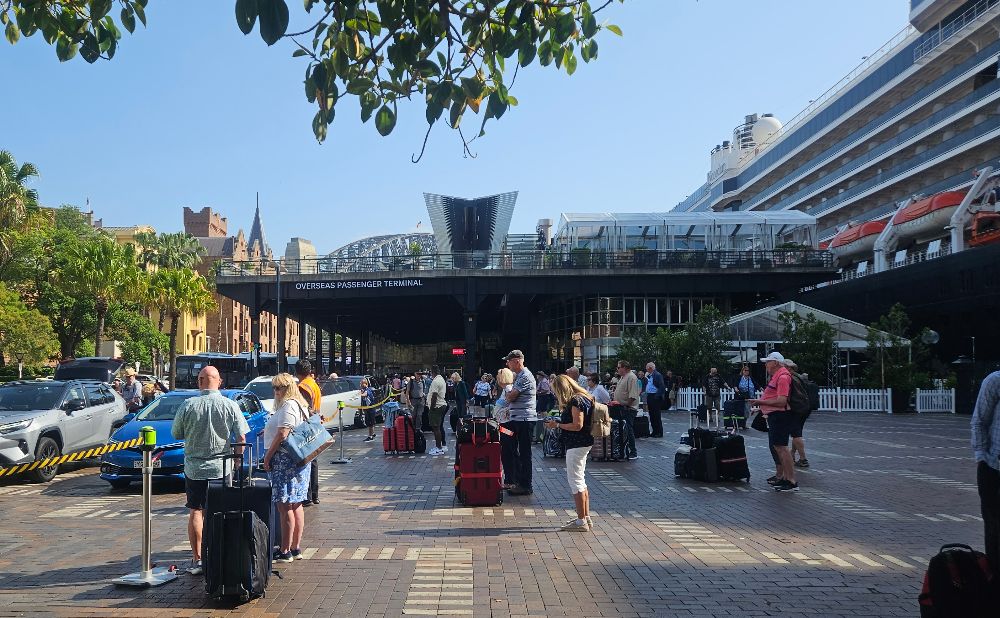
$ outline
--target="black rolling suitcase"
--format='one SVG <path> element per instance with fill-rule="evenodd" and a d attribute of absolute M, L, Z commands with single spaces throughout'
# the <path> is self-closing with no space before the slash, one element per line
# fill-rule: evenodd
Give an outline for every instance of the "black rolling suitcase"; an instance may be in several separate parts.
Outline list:
<path fill-rule="evenodd" d="M 650 437 L 651 433 L 651 427 L 650 418 L 646 412 L 640 412 L 636 417 L 634 424 L 634 433 L 636 438 L 643 438 Z"/>
<path fill-rule="evenodd" d="M 717 472 L 719 480 L 737 480 L 741 479 L 750 480 L 750 476 L 743 435 L 734 434 L 716 438 L 714 443 L 717 459 Z"/>
<path fill-rule="evenodd" d="M 243 475 L 239 467 L 233 476 L 237 478 L 234 486 L 224 481 L 210 481 L 205 508 L 202 547 L 202 562 L 208 596 L 217 599 L 225 597 L 246 601 L 265 594 L 272 568 L 272 552 L 274 544 L 274 512 L 271 500 L 271 488 L 269 480 L 253 478 L 252 474 Z M 239 459 L 237 455 L 226 455 L 226 461 Z M 251 462 L 253 454 L 248 453 Z"/>
<path fill-rule="evenodd" d="M 618 461 L 626 459 L 626 443 L 625 426 L 624 422 L 613 418 L 611 421 L 610 435 L 603 438 L 594 438 L 594 443 L 591 453 L 591 458 L 596 461 Z"/>
<path fill-rule="evenodd" d="M 723 402 L 723 420 L 725 428 L 742 429 L 746 429 L 746 401 L 741 399 L 735 399 Z"/>
<path fill-rule="evenodd" d="M 691 478 L 699 481 L 710 482 L 716 482 L 718 479 L 717 456 L 715 448 L 701 449 L 693 448 L 690 452 L 690 462 Z"/>

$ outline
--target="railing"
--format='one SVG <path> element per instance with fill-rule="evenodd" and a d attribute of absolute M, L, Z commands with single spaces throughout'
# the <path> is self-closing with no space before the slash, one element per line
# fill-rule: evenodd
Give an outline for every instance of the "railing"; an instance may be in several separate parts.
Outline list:
<path fill-rule="evenodd" d="M 932 251 L 929 248 L 918 252 L 908 252 L 905 258 L 897 261 L 894 253 L 888 261 L 888 270 L 892 270 L 946 256 L 951 254 L 951 247 L 950 242 L 942 242 L 936 250 Z M 853 280 L 874 274 L 877 274 L 873 263 L 868 262 L 869 267 L 859 272 L 857 269 L 857 264 L 853 264 L 847 269 L 842 271 L 839 280 L 841 282 Z"/>
<path fill-rule="evenodd" d="M 860 389 L 820 388 L 820 410 L 840 412 L 881 412 L 892 413 L 892 389 Z M 705 397 L 704 388 L 680 388 L 678 392 L 676 407 L 682 410 L 692 410 L 704 403 Z M 720 395 L 723 403 L 733 399 L 735 390 L 730 389 L 722 389 Z M 759 390 L 756 397 L 760 396 Z"/>
<path fill-rule="evenodd" d="M 914 48 L 914 63 L 957 34 L 992 8 L 997 5 L 1000 0 L 981 0 L 946 25 L 939 24 L 935 29 L 931 30 L 921 42 Z"/>
<path fill-rule="evenodd" d="M 938 389 L 932 390 L 916 389 L 916 411 L 919 413 L 955 413 L 955 389 Z"/>
<path fill-rule="evenodd" d="M 664 270 L 687 269 L 736 269 L 765 270 L 832 269 L 833 257 L 829 251 L 808 249 L 779 249 L 766 251 L 719 251 L 691 250 L 669 251 L 633 250 L 618 252 L 581 250 L 502 253 L 480 252 L 421 255 L 304 258 L 283 262 L 280 274 L 309 274 L 399 272 L 403 274 L 445 270 L 534 270 L 641 269 Z M 274 263 L 269 261 L 245 261 L 223 260 L 217 266 L 218 276 L 276 276 Z"/>

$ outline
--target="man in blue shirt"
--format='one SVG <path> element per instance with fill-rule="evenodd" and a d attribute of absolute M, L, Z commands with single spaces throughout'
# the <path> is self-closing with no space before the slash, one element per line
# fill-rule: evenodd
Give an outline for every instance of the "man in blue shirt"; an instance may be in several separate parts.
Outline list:
<path fill-rule="evenodd" d="M 516 486 L 508 490 L 511 495 L 532 495 L 532 473 L 531 450 L 533 428 L 537 419 L 536 406 L 537 387 L 534 375 L 524 364 L 524 353 L 520 350 L 513 350 L 503 359 L 508 367 L 514 374 L 513 389 L 505 396 L 510 405 L 510 422 L 506 423 L 507 428 L 514 432 L 514 436 L 504 442 L 506 446 L 502 455 L 504 470 L 515 470 Z"/>
<path fill-rule="evenodd" d="M 651 437 L 658 438 L 663 438 L 663 429 L 661 413 L 663 407 L 666 394 L 666 386 L 663 376 L 656 369 L 655 363 L 649 362 L 646 366 L 646 371 L 647 381 L 645 389 L 647 396 L 647 408 L 650 419 L 651 427 Z"/>
<path fill-rule="evenodd" d="M 978 465 L 977 474 L 977 482 L 984 525 L 985 552 L 994 570 L 1000 567 L 1000 461 L 1000 416 L 997 409 L 1000 404 L 1000 370 L 986 377 L 981 386 L 971 423 L 972 431 L 972 444 Z"/>

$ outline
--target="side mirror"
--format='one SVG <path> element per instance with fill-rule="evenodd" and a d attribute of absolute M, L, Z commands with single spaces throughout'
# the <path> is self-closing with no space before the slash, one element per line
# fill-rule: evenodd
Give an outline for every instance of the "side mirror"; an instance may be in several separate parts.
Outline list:
<path fill-rule="evenodd" d="M 78 399 L 72 399 L 68 401 L 64 405 L 64 410 L 68 413 L 70 413 L 84 409 L 86 407 L 86 403 L 84 399 L 76 398 Z"/>

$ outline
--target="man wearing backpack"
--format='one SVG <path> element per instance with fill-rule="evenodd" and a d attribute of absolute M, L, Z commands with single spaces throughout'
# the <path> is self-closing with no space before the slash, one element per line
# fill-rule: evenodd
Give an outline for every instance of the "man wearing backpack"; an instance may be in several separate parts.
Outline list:
<path fill-rule="evenodd" d="M 792 391 L 792 376 L 784 364 L 785 358 L 778 352 L 773 352 L 761 360 L 765 364 L 769 379 L 760 399 L 751 399 L 750 404 L 755 407 L 759 406 L 761 413 L 767 417 L 769 445 L 776 457 L 776 475 L 767 481 L 777 491 L 798 491 L 799 486 L 795 481 L 793 460 L 789 447 L 789 440 L 798 423 L 789 405 Z"/>
<path fill-rule="evenodd" d="M 791 359 L 785 359 L 784 365 L 789 371 L 792 377 L 792 391 L 789 401 L 789 407 L 795 415 L 797 423 L 792 434 L 792 455 L 794 466 L 800 468 L 809 468 L 809 463 L 806 457 L 803 435 L 804 425 L 814 408 L 810 390 L 817 385 L 810 381 L 807 374 L 797 373 L 797 365 Z M 798 453 L 798 459 L 794 456 Z"/>

